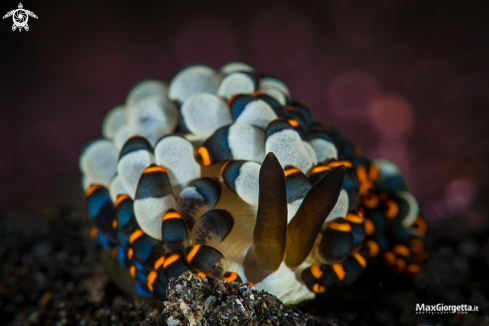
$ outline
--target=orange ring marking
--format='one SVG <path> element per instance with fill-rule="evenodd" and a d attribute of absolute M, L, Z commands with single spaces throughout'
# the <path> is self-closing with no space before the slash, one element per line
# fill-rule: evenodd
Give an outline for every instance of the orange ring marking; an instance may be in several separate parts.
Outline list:
<path fill-rule="evenodd" d="M 125 194 L 121 194 L 120 196 L 119 194 L 114 204 L 114 207 L 117 208 L 120 204 L 123 201 L 129 198 L 129 195 Z"/>
<path fill-rule="evenodd" d="M 198 150 L 198 155 L 201 159 L 204 166 L 210 166 L 211 164 L 211 162 L 208 150 L 203 146 L 201 146 Z"/>
<path fill-rule="evenodd" d="M 368 175 L 370 180 L 374 181 L 378 179 L 379 175 L 379 169 L 377 165 L 372 163 L 370 166 L 369 172 Z"/>
<path fill-rule="evenodd" d="M 414 223 L 413 222 L 413 227 L 417 230 L 418 234 L 423 235 L 426 233 L 427 229 L 427 225 L 425 221 L 421 217 L 417 217 Z"/>
<path fill-rule="evenodd" d="M 194 245 L 189 253 L 187 254 L 186 259 L 189 263 L 190 263 L 197 253 L 201 247 L 201 244 L 198 244 Z"/>
<path fill-rule="evenodd" d="M 328 228 L 336 230 L 343 232 L 347 232 L 351 231 L 351 226 L 347 223 L 340 223 L 333 221 L 328 226 Z"/>
<path fill-rule="evenodd" d="M 300 172 L 300 169 L 296 168 L 291 168 L 284 170 L 285 177 L 287 177 L 289 175 Z"/>
<path fill-rule="evenodd" d="M 297 120 L 293 119 L 289 119 L 288 122 L 292 127 L 296 127 L 299 126 L 299 122 Z"/>
<path fill-rule="evenodd" d="M 419 273 L 420 273 L 421 269 L 420 268 L 417 264 L 409 264 L 406 269 L 406 273 L 407 273 L 411 275 L 415 275 Z"/>
<path fill-rule="evenodd" d="M 243 94 L 237 93 L 235 94 L 234 94 L 229 98 L 227 102 L 228 106 L 230 106 L 234 99 L 240 95 L 244 95 Z"/>
<path fill-rule="evenodd" d="M 316 265 L 312 265 L 310 269 L 313 276 L 317 279 L 319 279 L 323 274 L 322 270 L 321 270 L 319 265 L 315 264 Z"/>
<path fill-rule="evenodd" d="M 336 161 L 332 161 L 326 164 L 332 168 L 337 167 L 343 165 L 347 168 L 352 168 L 352 166 L 351 162 L 344 160 L 340 160 Z"/>
<path fill-rule="evenodd" d="M 364 180 L 360 182 L 359 189 L 360 194 L 363 196 L 367 195 L 372 188 L 373 190 L 373 185 L 372 181 L 368 180 Z"/>
<path fill-rule="evenodd" d="M 340 281 L 343 280 L 346 274 L 346 273 L 342 265 L 340 264 L 333 264 L 332 267 L 335 273 Z"/>
<path fill-rule="evenodd" d="M 174 211 L 169 212 L 165 213 L 162 220 L 164 221 L 170 219 L 181 218 L 181 216 L 178 212 Z"/>
<path fill-rule="evenodd" d="M 367 180 L 367 174 L 364 166 L 358 166 L 356 170 L 357 177 L 359 182 L 364 182 L 362 181 Z"/>
<path fill-rule="evenodd" d="M 374 194 L 370 194 L 370 195 L 363 198 L 362 203 L 368 208 L 372 209 L 377 207 L 379 202 L 379 201 L 378 197 Z"/>
<path fill-rule="evenodd" d="M 92 186 L 91 184 L 87 190 L 86 189 L 85 196 L 88 197 L 93 194 L 93 192 L 97 190 L 97 189 L 104 188 L 101 185 L 97 184 L 92 184 Z"/>
<path fill-rule="evenodd" d="M 221 167 L 220 173 L 221 175 L 222 176 L 226 167 L 231 161 L 226 161 L 226 163 L 225 161 Z"/>
<path fill-rule="evenodd" d="M 166 173 L 166 170 L 161 166 L 156 165 L 158 166 L 153 166 L 147 167 L 144 171 L 143 169 L 143 174 L 145 174 L 157 172 L 161 172 Z"/>
<path fill-rule="evenodd" d="M 353 256 L 362 267 L 364 269 L 365 269 L 367 264 L 366 260 L 362 255 L 357 252 L 353 254 Z"/>
<path fill-rule="evenodd" d="M 226 282 L 230 283 L 234 281 L 237 280 L 238 276 L 236 273 L 233 272 L 232 271 L 228 277 L 223 277 L 223 280 L 228 281 Z"/>
<path fill-rule="evenodd" d="M 326 289 L 325 287 L 320 285 L 321 284 L 315 283 L 312 290 L 314 291 L 312 292 L 319 293 L 324 293 Z"/>
<path fill-rule="evenodd" d="M 167 267 L 179 259 L 179 255 L 175 254 L 174 254 L 169 257 L 170 258 L 165 259 L 164 263 L 163 264 L 163 268 L 165 268 Z"/>
<path fill-rule="evenodd" d="M 311 174 L 319 173 L 324 171 L 328 171 L 332 169 L 330 168 L 332 167 L 326 166 L 322 165 L 324 166 L 316 166 L 316 167 L 312 169 Z"/>
<path fill-rule="evenodd" d="M 165 257 L 163 256 L 162 256 L 157 260 L 155 261 L 154 268 L 156 270 L 163 265 L 164 261 L 165 261 Z"/>
<path fill-rule="evenodd" d="M 151 292 L 154 292 L 153 285 L 157 277 L 157 273 L 154 271 L 152 271 L 148 274 L 147 279 L 147 285 Z"/>
<path fill-rule="evenodd" d="M 374 257 L 378 255 L 379 251 L 379 247 L 377 243 L 375 241 L 371 240 L 367 240 L 365 243 L 365 245 L 367 248 L 369 257 Z"/>
<path fill-rule="evenodd" d="M 398 207 L 397 203 L 392 200 L 388 200 L 386 203 L 387 207 L 387 212 L 386 210 L 385 216 L 390 219 L 395 218 L 397 215 L 399 211 L 399 207 Z"/>
<path fill-rule="evenodd" d="M 408 257 L 410 254 L 409 250 L 406 246 L 399 244 L 397 245 L 395 245 L 392 250 L 397 256 Z"/>
<path fill-rule="evenodd" d="M 370 220 L 369 219 L 365 219 L 364 223 L 365 229 L 365 234 L 367 235 L 371 235 L 375 231 L 375 227 L 374 223 Z"/>
<path fill-rule="evenodd" d="M 345 219 L 350 222 L 354 223 L 359 224 L 363 223 L 363 218 L 360 216 L 356 214 L 350 213 L 348 213 Z"/>
<path fill-rule="evenodd" d="M 139 229 L 137 230 L 136 230 L 130 235 L 129 242 L 131 244 L 140 237 L 144 234 L 144 231 L 140 229 Z"/>
<path fill-rule="evenodd" d="M 97 230 L 95 227 L 92 227 L 90 231 L 90 235 L 91 239 L 95 239 L 97 236 L 98 231 Z"/>

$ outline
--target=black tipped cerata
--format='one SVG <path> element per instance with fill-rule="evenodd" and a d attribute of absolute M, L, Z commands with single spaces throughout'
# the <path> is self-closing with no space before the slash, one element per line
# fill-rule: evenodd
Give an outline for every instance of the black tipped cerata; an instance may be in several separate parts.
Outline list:
<path fill-rule="evenodd" d="M 167 252 L 174 253 L 183 254 L 184 246 L 188 244 L 187 230 L 184 222 L 179 213 L 172 209 L 170 209 L 164 214 L 162 224 L 162 241 Z"/>
<path fill-rule="evenodd" d="M 128 246 L 130 239 L 131 234 L 140 229 L 140 228 L 135 218 L 134 214 L 129 214 L 125 212 L 130 210 L 129 208 L 125 209 L 122 205 L 117 208 L 118 217 L 118 221 L 121 220 L 118 224 L 118 234 L 122 245 Z M 129 217 L 126 221 L 127 215 Z M 131 201 L 131 207 L 132 205 L 132 199 Z"/>
<path fill-rule="evenodd" d="M 156 261 L 165 255 L 165 250 L 162 243 L 145 234 L 137 238 L 131 245 L 133 252 L 133 258 L 137 260 L 142 265 L 149 269 L 153 269 Z"/>
<path fill-rule="evenodd" d="M 347 258 L 342 264 L 346 273 L 342 283 L 351 284 L 357 280 L 366 268 L 367 263 L 365 258 L 359 253 L 355 253 Z"/>
<path fill-rule="evenodd" d="M 357 208 L 360 196 L 359 195 L 359 184 L 357 179 L 355 175 L 355 171 L 353 166 L 351 162 L 344 160 L 331 160 L 323 164 L 320 164 L 313 168 L 311 171 L 309 178 L 312 184 L 316 183 L 327 173 L 332 169 L 338 166 L 344 165 L 347 168 L 345 174 L 343 185 L 343 189 L 345 189 L 348 195 L 349 203 L 349 208 L 353 209 Z"/>
<path fill-rule="evenodd" d="M 173 194 L 171 186 L 166 170 L 162 167 L 155 164 L 153 164 L 146 168 L 143 172 L 141 176 L 137 187 L 135 199 L 156 198 L 164 197 L 169 194 Z"/>
<path fill-rule="evenodd" d="M 323 271 L 322 266 L 315 264 L 303 270 L 301 274 L 301 277 L 306 286 L 313 292 L 316 293 L 322 293 L 326 291 L 326 287 L 321 284 L 320 280 L 324 272 Z"/>
<path fill-rule="evenodd" d="M 155 271 L 156 272 L 156 279 L 165 287 L 168 285 L 169 281 L 167 274 L 165 272 L 164 266 L 163 266 L 165 258 L 169 258 L 171 256 L 165 255 L 164 257 L 159 259 L 155 264 L 154 272 Z M 152 273 L 151 278 L 155 277 Z"/>
<path fill-rule="evenodd" d="M 306 175 L 299 170 L 299 169 L 292 166 L 287 166 L 284 171 L 285 175 L 286 184 L 287 192 L 287 202 L 289 203 L 293 202 L 298 199 L 304 198 L 307 193 L 311 188 L 311 184 L 308 179 Z"/>
<path fill-rule="evenodd" d="M 148 275 L 147 280 L 147 285 L 149 290 L 159 297 L 162 298 L 166 297 L 166 289 L 167 285 L 165 285 L 159 280 L 162 278 L 158 278 L 158 274 L 154 271 Z"/>
<path fill-rule="evenodd" d="M 111 200 L 107 189 L 99 185 L 93 185 L 86 191 L 88 216 L 99 232 L 106 237 L 113 243 L 117 243 L 117 228 L 116 213 Z"/>
<path fill-rule="evenodd" d="M 214 248 L 206 245 L 196 244 L 195 246 L 185 248 L 186 254 L 186 259 L 189 264 L 193 267 L 205 273 L 209 277 L 216 279 L 220 279 L 224 275 L 226 266 L 223 265 L 224 257 L 221 252 Z"/>
<path fill-rule="evenodd" d="M 242 280 L 237 273 L 228 271 L 229 272 L 225 272 L 222 278 L 223 280 L 229 282 L 227 283 L 238 282 L 242 283 Z"/>
<path fill-rule="evenodd" d="M 208 177 L 204 177 L 191 182 L 183 189 L 178 198 L 177 203 L 180 213 L 188 229 L 191 231 L 195 223 L 202 214 L 203 210 L 207 211 L 213 209 L 221 197 L 221 186 L 219 182 L 216 178 Z"/>
<path fill-rule="evenodd" d="M 250 95 L 242 94 L 238 94 L 229 99 L 228 103 L 230 107 L 230 109 L 234 119 L 237 119 L 245 109 L 246 105 L 255 100 L 256 100 L 256 98 Z"/>
<path fill-rule="evenodd" d="M 267 139 L 272 135 L 283 130 L 293 130 L 293 128 L 290 124 L 286 119 L 276 119 L 269 124 L 266 130 L 265 135 L 266 139 Z"/>
<path fill-rule="evenodd" d="M 192 233 L 191 237 L 193 242 L 196 244 L 200 244 L 204 245 L 209 244 L 215 246 L 223 241 L 231 231 L 234 225 L 234 217 L 227 210 L 219 209 L 215 209 L 207 212 L 196 222 L 192 229 Z"/>
<path fill-rule="evenodd" d="M 300 123 L 304 130 L 309 130 L 311 126 L 313 120 L 310 108 L 309 107 L 305 102 L 295 99 L 290 103 L 290 107 L 292 107 L 296 110 L 286 110 L 289 112 L 289 116 L 293 117 L 294 118 L 298 121 L 300 121 Z"/>
<path fill-rule="evenodd" d="M 270 152 L 267 155 L 261 167 L 259 177 L 259 196 L 256 222 L 253 235 L 253 247 L 259 264 L 262 269 L 271 272 L 277 270 L 282 262 L 284 255 L 286 241 L 287 225 L 287 198 L 284 172 L 278 160 L 274 154 Z"/>
<path fill-rule="evenodd" d="M 331 263 L 340 262 L 348 256 L 353 248 L 353 239 L 350 224 L 345 220 L 341 218 L 334 221 L 329 224 L 323 235 L 320 243 L 318 247 L 318 252 L 326 262 Z"/>
<path fill-rule="evenodd" d="M 125 248 L 129 243 L 129 237 L 132 232 L 139 228 L 139 226 L 134 216 L 133 201 L 128 195 L 119 195 L 116 200 L 115 205 L 117 226 L 118 232 L 118 237 L 120 242 Z"/>
<path fill-rule="evenodd" d="M 306 285 L 312 292 L 319 293 L 325 292 L 327 288 L 335 287 L 344 284 L 348 284 L 358 277 L 365 267 L 365 265 L 360 265 L 366 262 L 360 254 L 353 254 L 355 255 L 350 257 L 343 263 L 337 263 L 330 265 L 313 265 L 303 271 L 301 275 L 302 279 Z"/>
<path fill-rule="evenodd" d="M 219 182 L 216 178 L 208 177 L 204 177 L 193 181 L 188 184 L 188 187 L 194 187 L 197 191 L 204 199 L 205 204 L 214 207 L 220 199 L 221 191 L 221 187 Z"/>
<path fill-rule="evenodd" d="M 321 128 L 315 127 L 317 128 L 311 128 L 307 135 L 303 138 L 308 141 L 316 139 L 320 139 L 333 143 L 333 141 L 326 131 L 322 128 Z"/>
<path fill-rule="evenodd" d="M 334 207 L 338 199 L 343 182 L 345 171 L 345 167 L 341 166 L 333 169 L 311 188 L 304 199 L 296 214 L 288 225 L 285 256 L 285 261 L 286 265 L 292 268 L 300 265 L 305 259 L 313 247 L 316 238 L 326 218 Z"/>
<path fill-rule="evenodd" d="M 149 143 L 145 138 L 139 136 L 136 136 L 129 138 L 121 150 L 119 155 L 119 159 L 130 153 L 135 152 L 140 150 L 144 150 L 150 152 L 154 151 L 153 150 L 153 149 Z"/>
<path fill-rule="evenodd" d="M 222 172 L 222 177 L 225 183 L 229 189 L 235 193 L 237 193 L 235 183 L 236 179 L 238 178 L 241 166 L 247 162 L 245 161 L 231 161 L 224 166 Z"/>
<path fill-rule="evenodd" d="M 197 159 L 201 164 L 208 165 L 213 165 L 217 163 L 233 159 L 233 155 L 229 146 L 228 139 L 229 126 L 225 126 L 217 130 L 205 141 L 201 147 L 198 152 Z M 206 154 L 202 153 L 206 152 Z"/>
<path fill-rule="evenodd" d="M 300 114 L 298 114 L 297 109 L 291 106 L 286 106 L 285 108 L 287 111 L 287 120 L 290 125 L 302 136 L 300 137 L 304 136 L 305 133 L 307 129 L 306 130 L 305 122 Z"/>
<path fill-rule="evenodd" d="M 330 265 L 321 265 L 322 274 L 318 281 L 319 284 L 326 288 L 334 287 L 340 284 L 342 280 L 343 280 L 345 276 L 345 272 L 343 266 L 340 264 L 334 264 Z"/>
<path fill-rule="evenodd" d="M 363 214 L 357 211 L 352 210 L 348 213 L 345 219 L 349 222 L 351 228 L 353 245 L 353 250 L 358 250 L 363 244 L 365 240 L 365 230 Z"/>
<path fill-rule="evenodd" d="M 378 209 L 383 213 L 386 218 L 386 222 L 390 225 L 402 223 L 406 218 L 412 214 L 412 206 L 408 200 L 413 197 L 410 194 L 406 193 L 406 196 L 389 196 L 385 194 L 379 195 L 379 200 Z"/>
<path fill-rule="evenodd" d="M 188 264 L 185 259 L 181 256 L 177 254 L 166 254 L 165 259 L 163 263 L 163 268 L 166 275 L 169 281 L 172 278 L 176 278 L 185 272 L 189 270 L 189 268 Z"/>
<path fill-rule="evenodd" d="M 255 98 L 262 100 L 268 104 L 274 110 L 278 117 L 283 118 L 287 117 L 287 112 L 286 110 L 277 100 L 270 96 L 266 94 L 259 92 L 257 92 L 253 94 Z"/>
<path fill-rule="evenodd" d="M 375 187 L 379 192 L 384 193 L 394 193 L 400 191 L 409 191 L 409 185 L 407 181 L 403 176 L 399 175 L 389 175 L 383 176 L 378 178 L 375 182 Z"/>

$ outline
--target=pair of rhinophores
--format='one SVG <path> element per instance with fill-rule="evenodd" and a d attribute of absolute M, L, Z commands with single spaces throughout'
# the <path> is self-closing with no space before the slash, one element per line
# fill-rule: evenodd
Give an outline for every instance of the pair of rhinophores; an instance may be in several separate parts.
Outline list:
<path fill-rule="evenodd" d="M 398 168 L 386 159 L 370 160 L 334 125 L 313 120 L 310 110 L 304 102 L 292 100 L 287 85 L 277 79 L 261 75 L 244 63 L 230 63 L 217 70 L 201 65 L 190 66 L 179 72 L 169 84 L 152 80 L 140 82 L 129 92 L 125 104 L 111 110 L 104 119 L 101 138 L 89 142 L 82 151 L 80 161 L 90 220 L 93 224 L 92 235 L 136 279 L 136 293 L 146 297 L 164 297 L 169 279 L 189 270 L 203 277 L 253 283 L 258 290 L 264 289 L 288 304 L 301 302 L 332 287 L 353 283 L 359 277 L 369 261 L 378 257 L 397 273 L 418 274 L 426 255 L 423 239 L 427 224 L 418 216 L 418 206 Z"/>

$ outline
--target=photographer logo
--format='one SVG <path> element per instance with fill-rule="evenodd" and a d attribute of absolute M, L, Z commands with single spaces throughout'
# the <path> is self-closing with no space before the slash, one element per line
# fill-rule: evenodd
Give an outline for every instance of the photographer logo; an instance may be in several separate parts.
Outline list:
<path fill-rule="evenodd" d="M 29 30 L 29 27 L 27 23 L 28 21 L 29 16 L 37 19 L 38 17 L 32 12 L 28 10 L 23 9 L 23 5 L 19 2 L 18 8 L 11 11 L 4 15 L 3 19 L 10 17 L 11 15 L 13 19 L 12 31 L 16 31 L 14 30 L 18 29 L 20 33 L 22 29 Z"/>
<path fill-rule="evenodd" d="M 422 304 L 416 303 L 416 314 L 446 314 L 453 313 L 462 314 L 466 314 L 469 312 L 479 312 L 479 307 L 475 305 L 462 304 L 460 305 L 448 305 L 441 303 L 434 305 Z"/>

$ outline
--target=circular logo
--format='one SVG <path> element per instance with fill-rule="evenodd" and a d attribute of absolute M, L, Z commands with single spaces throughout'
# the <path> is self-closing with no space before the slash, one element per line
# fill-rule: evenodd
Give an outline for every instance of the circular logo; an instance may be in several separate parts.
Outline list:
<path fill-rule="evenodd" d="M 24 27 L 28 20 L 28 16 L 24 9 L 17 9 L 13 16 L 14 23 L 19 27 Z"/>

